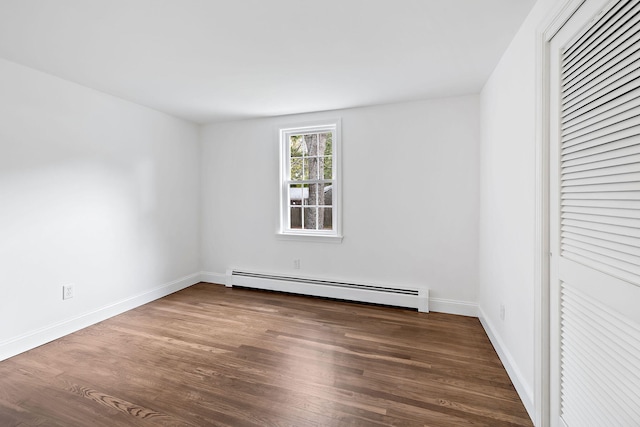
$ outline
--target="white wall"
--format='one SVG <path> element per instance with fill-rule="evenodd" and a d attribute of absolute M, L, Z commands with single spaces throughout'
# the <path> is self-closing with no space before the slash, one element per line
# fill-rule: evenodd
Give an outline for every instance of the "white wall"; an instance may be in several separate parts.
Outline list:
<path fill-rule="evenodd" d="M 388 284 L 427 284 L 431 292 L 432 308 L 453 311 L 457 308 L 475 310 L 477 282 L 479 105 L 477 96 L 463 97 L 264 119 L 205 125 L 202 134 L 203 266 L 205 271 L 221 275 L 231 266 L 257 270 Z M 341 244 L 282 241 L 276 239 L 279 209 L 278 194 L 279 155 L 275 129 L 277 125 L 335 117 L 342 117 L 343 153 L 343 240 Z M 442 299 L 470 302 L 469 306 L 445 303 Z M 293 258 L 301 258 L 301 270 L 293 270 Z"/>
<path fill-rule="evenodd" d="M 199 244 L 199 135 L 197 126 L 152 110 L 94 91 L 7 61 L 0 60 L 0 287 L 0 360 L 61 335 L 197 281 Z M 75 285 L 75 298 L 62 301 L 62 284 Z"/>
<path fill-rule="evenodd" d="M 525 21 L 481 93 L 480 206 L 480 227 L 479 296 L 480 316 L 529 413 L 533 416 L 534 368 L 534 278 L 535 210 L 536 66 L 536 30 L 559 1 L 551 0 L 539 0 Z M 504 322 L 500 317 L 500 304 L 505 306 Z"/>

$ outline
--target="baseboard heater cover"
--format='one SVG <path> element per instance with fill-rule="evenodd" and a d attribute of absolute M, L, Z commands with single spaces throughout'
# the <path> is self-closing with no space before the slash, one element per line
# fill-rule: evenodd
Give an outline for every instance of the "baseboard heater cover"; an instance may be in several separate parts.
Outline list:
<path fill-rule="evenodd" d="M 427 287 L 413 287 L 399 286 L 389 287 L 376 284 L 369 284 L 310 278 L 276 274 L 255 272 L 244 270 L 231 269 L 227 271 L 227 287 L 238 286 L 260 289 L 331 298 L 412 308 L 416 309 L 420 312 L 429 312 L 428 304 L 429 298 Z"/>

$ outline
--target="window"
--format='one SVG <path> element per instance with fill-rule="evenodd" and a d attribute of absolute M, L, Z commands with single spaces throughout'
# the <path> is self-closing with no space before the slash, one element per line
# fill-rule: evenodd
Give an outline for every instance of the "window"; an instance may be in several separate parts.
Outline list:
<path fill-rule="evenodd" d="M 340 120 L 333 120 L 320 123 L 279 128 L 279 134 L 281 153 L 281 220 L 280 235 L 294 238 L 307 237 L 316 240 L 341 240 L 340 215 L 340 192 L 339 169 L 340 137 Z"/>

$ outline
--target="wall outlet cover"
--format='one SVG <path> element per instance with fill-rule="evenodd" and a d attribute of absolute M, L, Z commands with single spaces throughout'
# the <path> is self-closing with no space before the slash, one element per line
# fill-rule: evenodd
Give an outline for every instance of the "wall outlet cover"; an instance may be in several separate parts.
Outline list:
<path fill-rule="evenodd" d="M 63 285 L 63 300 L 73 298 L 74 294 L 74 290 L 73 285 Z"/>

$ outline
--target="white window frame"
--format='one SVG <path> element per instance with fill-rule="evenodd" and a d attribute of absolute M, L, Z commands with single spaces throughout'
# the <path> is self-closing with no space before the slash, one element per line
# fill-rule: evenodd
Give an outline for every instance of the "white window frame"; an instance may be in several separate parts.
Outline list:
<path fill-rule="evenodd" d="M 291 240 L 302 240 L 318 242 L 327 242 L 340 243 L 342 239 L 342 209 L 341 186 L 341 119 L 333 119 L 320 121 L 297 123 L 278 127 L 277 136 L 280 149 L 280 202 L 279 229 L 277 235 L 280 239 Z M 290 175 L 291 168 L 290 163 L 290 153 L 289 140 L 291 135 L 316 132 L 320 133 L 332 131 L 332 207 L 332 230 L 322 230 L 294 229 L 290 228 L 290 183 L 299 181 L 292 181 Z"/>

